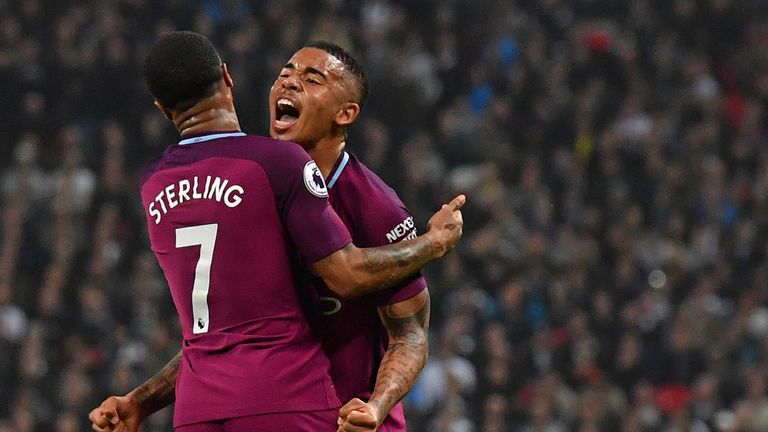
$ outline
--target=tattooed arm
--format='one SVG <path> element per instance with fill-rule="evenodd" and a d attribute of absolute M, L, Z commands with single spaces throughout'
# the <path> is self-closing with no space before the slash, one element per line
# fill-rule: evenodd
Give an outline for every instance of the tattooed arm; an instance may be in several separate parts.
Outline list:
<path fill-rule="evenodd" d="M 355 398 L 340 409 L 340 431 L 375 431 L 382 423 L 393 406 L 404 397 L 413 386 L 428 357 L 428 331 L 430 308 L 429 292 L 425 290 L 418 295 L 399 303 L 379 307 L 379 314 L 389 334 L 389 345 L 380 365 L 373 393 L 367 403 Z"/>
<path fill-rule="evenodd" d="M 102 402 L 100 406 L 91 411 L 89 415 L 93 429 L 99 432 L 118 431 L 135 432 L 144 418 L 175 402 L 175 384 L 179 369 L 181 357 L 181 351 L 173 359 L 168 362 L 162 370 L 125 396 L 112 396 Z"/>
<path fill-rule="evenodd" d="M 312 268 L 324 281 L 329 288 L 337 294 L 345 298 L 361 296 L 387 288 L 409 277 L 429 262 L 443 256 L 455 246 L 461 237 L 463 222 L 460 210 L 466 200 L 465 195 L 459 195 L 435 214 L 428 223 L 429 231 L 413 240 L 405 240 L 397 243 L 375 248 L 358 248 L 351 244 L 325 258 L 313 263 Z"/>
<path fill-rule="evenodd" d="M 169 405 L 175 401 L 175 390 L 176 380 L 178 373 L 182 354 L 180 350 L 160 371 L 144 383 L 129 393 L 126 397 L 133 399 L 140 409 L 140 413 L 145 417 Z"/>
<path fill-rule="evenodd" d="M 419 294 L 407 300 L 391 305 L 379 307 L 379 315 L 389 335 L 389 345 L 380 365 L 373 394 L 368 402 L 378 407 L 383 418 L 397 402 L 401 400 L 413 386 L 418 375 L 426 363 L 428 356 L 428 331 L 430 311 L 430 300 L 429 293 L 426 289 Z"/>

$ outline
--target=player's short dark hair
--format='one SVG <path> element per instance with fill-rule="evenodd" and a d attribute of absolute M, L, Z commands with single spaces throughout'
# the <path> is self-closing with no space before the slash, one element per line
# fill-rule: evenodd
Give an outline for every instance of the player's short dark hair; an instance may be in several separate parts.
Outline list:
<path fill-rule="evenodd" d="M 164 106 L 172 109 L 183 110 L 188 109 L 203 98 L 212 95 L 215 90 L 215 84 L 222 78 L 221 59 L 213 45 L 203 34 L 187 31 L 178 31 L 169 34 L 158 40 L 150 49 L 145 59 L 144 72 L 146 82 L 154 98 Z"/>
<path fill-rule="evenodd" d="M 334 43 L 325 41 L 313 41 L 303 47 L 308 48 L 316 48 L 324 51 L 341 61 L 357 80 L 357 85 L 360 97 L 358 103 L 362 108 L 367 101 L 370 89 L 370 84 L 366 73 L 361 63 L 350 53 L 340 46 Z"/>

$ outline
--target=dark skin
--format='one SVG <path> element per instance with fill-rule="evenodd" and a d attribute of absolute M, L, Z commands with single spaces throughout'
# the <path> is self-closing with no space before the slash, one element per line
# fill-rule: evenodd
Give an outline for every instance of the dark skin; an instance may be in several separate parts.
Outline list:
<path fill-rule="evenodd" d="M 92 422 L 92 427 L 95 431 L 132 432 L 137 431 L 141 422 L 149 415 L 169 405 L 175 401 L 175 385 L 182 355 L 180 351 L 174 358 L 165 365 L 163 369 L 140 386 L 124 396 L 111 396 L 101 403 L 99 407 L 91 411 L 89 417 Z"/>
<path fill-rule="evenodd" d="M 408 278 L 429 261 L 442 257 L 454 247 L 461 236 L 463 223 L 460 210 L 467 199 L 461 194 L 440 209 L 428 222 L 429 232 L 415 239 L 377 248 L 357 248 L 352 244 L 311 265 L 312 271 L 323 279 L 327 286 L 338 295 L 345 298 L 365 295 L 391 286 Z M 420 327 L 423 341 L 418 344 L 395 343 L 398 354 L 384 357 L 393 367 L 386 366 L 385 371 L 394 368 L 407 369 L 413 376 L 404 380 L 392 379 L 397 375 L 387 371 L 385 383 L 380 385 L 367 405 L 347 410 L 356 413 L 352 418 L 367 422 L 372 413 L 377 427 L 357 430 L 375 430 L 394 404 L 410 389 L 426 358 L 426 324 L 428 320 L 428 295 L 425 291 L 407 304 L 383 313 L 382 320 L 390 333 L 390 340 L 408 337 L 413 338 L 411 333 L 396 330 L 405 321 L 411 322 L 410 328 Z M 110 397 L 88 415 L 96 431 L 135 432 L 145 417 L 175 401 L 175 384 L 181 360 L 180 352 L 160 372 L 126 395 Z M 211 131 L 240 130 L 232 95 L 233 81 L 226 67 L 222 64 L 222 77 L 212 95 L 199 101 L 190 108 L 182 111 L 171 109 L 155 100 L 155 105 L 174 125 L 182 137 Z M 359 113 L 359 104 L 348 100 L 342 104 L 341 112 L 334 116 L 332 129 L 337 133 L 353 122 Z M 316 155 L 310 152 L 325 176 L 331 171 L 326 162 L 330 159 L 327 147 L 322 146 Z M 353 430 L 344 425 L 347 416 L 341 416 L 340 430 Z M 335 95 L 348 95 L 350 90 L 342 86 L 340 94 L 334 87 Z M 417 369 L 410 360 L 404 367 L 401 363 L 419 356 Z M 337 148 L 336 160 L 343 149 L 343 142 Z M 421 353 L 417 356 L 412 352 L 417 346 Z M 427 296 L 426 303 L 418 299 Z"/>

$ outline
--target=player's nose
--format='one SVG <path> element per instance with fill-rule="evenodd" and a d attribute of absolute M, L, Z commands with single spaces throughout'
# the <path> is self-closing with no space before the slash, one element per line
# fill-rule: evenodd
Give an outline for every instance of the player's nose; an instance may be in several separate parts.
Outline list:
<path fill-rule="evenodd" d="M 293 90 L 295 91 L 299 89 L 300 84 L 298 78 L 293 75 L 289 75 L 282 80 L 281 85 L 284 89 L 288 89 Z"/>

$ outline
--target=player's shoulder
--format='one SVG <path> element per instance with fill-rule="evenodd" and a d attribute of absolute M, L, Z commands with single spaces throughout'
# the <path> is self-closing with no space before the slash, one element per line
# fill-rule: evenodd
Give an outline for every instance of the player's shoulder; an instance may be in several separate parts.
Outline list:
<path fill-rule="evenodd" d="M 358 160 L 351 155 L 344 172 L 339 175 L 337 182 L 331 186 L 330 193 L 334 208 L 345 215 L 351 224 L 351 228 L 356 244 L 363 247 L 377 246 L 387 244 L 415 234 L 413 217 L 394 190 L 377 175 Z"/>
<path fill-rule="evenodd" d="M 177 144 L 169 146 L 160 156 L 146 165 L 140 176 L 141 185 L 145 184 L 154 174 L 162 170 L 217 157 L 250 161 L 256 163 L 269 173 L 277 174 L 284 172 L 300 171 L 311 159 L 304 149 L 297 144 L 292 142 L 278 140 L 262 136 L 246 134 L 239 132 L 229 132 L 227 133 L 216 133 L 185 138 Z"/>
<path fill-rule="evenodd" d="M 317 197 L 327 198 L 328 193 L 320 171 L 316 164 L 305 150 L 299 144 L 289 141 L 283 141 L 261 136 L 246 136 L 244 140 L 246 144 L 254 147 L 243 153 L 251 152 L 255 155 L 252 159 L 259 164 L 266 174 L 273 189 L 279 194 L 285 193 L 292 189 L 293 185 L 303 183 L 310 192 Z"/>
<path fill-rule="evenodd" d="M 277 140 L 269 137 L 254 135 L 242 135 L 220 145 L 216 146 L 215 155 L 254 162 L 260 166 L 272 180 L 280 182 L 301 174 L 302 171 L 307 169 L 307 165 L 311 163 L 311 159 L 307 152 L 298 144 L 288 141 Z"/>
<path fill-rule="evenodd" d="M 272 163 L 306 162 L 311 158 L 301 146 L 293 142 L 287 141 L 283 141 L 267 137 L 255 135 L 244 135 L 239 141 L 242 145 L 241 151 L 244 157 L 256 157 L 260 159 L 264 159 Z"/>
<path fill-rule="evenodd" d="M 169 146 L 159 155 L 145 164 L 140 172 L 139 179 L 140 179 L 139 186 L 143 187 L 146 182 L 152 177 L 152 175 L 164 169 L 169 165 L 168 160 L 168 156 L 174 146 Z"/>
<path fill-rule="evenodd" d="M 152 175 L 154 173 L 157 171 L 162 159 L 162 156 L 158 156 L 146 164 L 143 168 L 140 173 L 139 180 L 140 178 L 139 186 L 143 186 Z"/>
<path fill-rule="evenodd" d="M 278 163 L 297 160 L 302 161 L 310 159 L 308 155 L 297 143 L 278 140 L 264 136 L 247 134 L 240 132 L 232 133 L 216 133 L 182 140 L 177 147 L 185 147 L 192 150 L 192 155 L 187 159 L 193 159 L 213 157 L 225 157 L 230 158 L 251 160 L 261 163 Z M 171 151 L 176 150 L 171 147 Z M 194 140 L 202 140 L 197 142 Z"/>
<path fill-rule="evenodd" d="M 366 207 L 383 207 L 387 208 L 396 207 L 405 207 L 395 190 L 362 162 L 352 153 L 346 152 L 342 157 L 343 171 L 339 173 L 338 178 L 331 186 L 338 192 L 346 196 L 357 198 L 366 202 Z M 348 159 L 345 164 L 344 159 Z"/>

